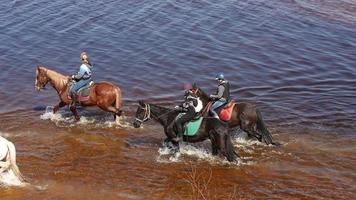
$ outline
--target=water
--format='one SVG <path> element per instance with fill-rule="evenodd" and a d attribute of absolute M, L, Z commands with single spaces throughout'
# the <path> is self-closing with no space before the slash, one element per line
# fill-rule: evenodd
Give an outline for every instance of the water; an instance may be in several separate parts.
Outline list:
<path fill-rule="evenodd" d="M 355 176 L 356 72 L 354 55 L 356 46 L 356 0 L 337 0 L 235 1 L 216 1 L 212 0 L 196 1 L 161 0 L 151 1 L 64 1 L 24 0 L 20 1 L 2 2 L 0 9 L 0 133 L 16 145 L 19 168 L 30 182 L 39 187 L 11 188 L 0 188 L 2 199 L 190 199 L 192 194 L 191 188 L 184 175 L 195 168 L 201 173 L 204 181 L 212 173 L 209 189 L 217 198 L 225 199 L 233 195 L 238 198 L 345 199 L 355 199 Z M 166 155 L 166 150 L 162 147 L 163 129 L 152 121 L 139 130 L 127 125 L 132 122 L 137 100 L 141 100 L 173 107 L 181 98 L 184 83 L 195 82 L 211 93 L 215 88 L 214 76 L 218 72 L 223 72 L 232 85 L 232 96 L 239 101 L 255 103 L 261 109 L 265 122 L 275 138 L 284 145 L 276 148 L 238 138 L 234 138 L 234 145 L 241 158 L 237 163 L 229 164 L 222 159 L 210 156 L 209 142 L 191 146 L 186 144 L 179 155 Z M 58 98 L 52 88 L 39 93 L 34 90 L 35 67 L 40 63 L 65 74 L 74 74 L 80 65 L 79 55 L 82 50 L 86 50 L 94 66 L 94 79 L 112 81 L 123 89 L 126 127 L 115 126 L 112 116 L 95 109 L 79 110 L 84 118 L 76 124 L 67 108 L 62 109 L 59 114 L 53 115 L 45 109 L 58 103 Z"/>

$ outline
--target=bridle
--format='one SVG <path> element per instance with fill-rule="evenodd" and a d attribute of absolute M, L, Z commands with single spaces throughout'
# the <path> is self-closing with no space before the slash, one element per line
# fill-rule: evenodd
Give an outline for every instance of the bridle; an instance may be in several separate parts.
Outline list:
<path fill-rule="evenodd" d="M 35 87 L 39 89 L 40 90 L 41 90 L 45 89 L 45 85 L 49 82 L 49 79 L 47 74 L 47 70 L 43 71 L 46 73 L 43 75 L 42 74 L 40 75 L 42 79 L 43 77 L 44 81 L 39 82 L 38 79 L 38 71 L 36 71 L 36 74 Z M 42 86 L 38 86 L 38 83 L 42 84 L 40 85 Z"/>
<path fill-rule="evenodd" d="M 143 119 L 140 119 L 136 117 L 135 121 L 136 120 L 140 122 L 141 123 L 142 123 L 147 121 L 152 118 L 151 117 L 150 105 L 145 103 L 145 108 L 141 108 L 146 111 L 145 112 Z"/>

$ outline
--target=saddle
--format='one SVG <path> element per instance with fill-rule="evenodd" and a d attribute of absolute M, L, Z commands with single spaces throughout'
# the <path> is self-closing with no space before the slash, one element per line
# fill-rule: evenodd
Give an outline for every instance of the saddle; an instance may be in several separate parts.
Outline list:
<path fill-rule="evenodd" d="M 89 100 L 90 92 L 94 83 L 92 80 L 91 82 L 90 82 L 86 85 L 84 87 L 80 88 L 76 94 L 77 96 L 77 100 L 80 102 L 87 101 Z M 68 99 L 72 99 L 70 95 L 69 96 L 70 92 L 69 91 L 73 84 L 74 83 L 70 83 L 68 86 Z"/>
<path fill-rule="evenodd" d="M 194 119 L 187 123 L 185 123 L 184 128 L 184 133 L 182 133 L 186 136 L 195 136 L 198 132 L 202 122 L 203 118 L 202 116 L 199 116 L 195 118 Z M 184 115 L 184 113 L 181 113 L 175 118 L 178 119 Z"/>
<path fill-rule="evenodd" d="M 225 122 L 230 120 L 231 118 L 232 112 L 234 107 L 236 103 L 237 102 L 231 101 L 226 104 L 225 104 L 219 108 L 217 112 L 220 119 L 220 120 L 225 121 Z"/>

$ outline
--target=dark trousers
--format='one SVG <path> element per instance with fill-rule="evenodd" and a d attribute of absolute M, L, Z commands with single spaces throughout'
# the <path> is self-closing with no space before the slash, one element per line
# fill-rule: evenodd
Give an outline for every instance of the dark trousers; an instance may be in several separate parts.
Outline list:
<path fill-rule="evenodd" d="M 181 117 L 178 119 L 177 119 L 175 124 L 177 129 L 177 136 L 182 136 L 184 132 L 183 128 L 185 123 L 186 123 L 194 119 L 195 115 L 195 111 L 193 107 L 188 107 L 188 111 Z"/>

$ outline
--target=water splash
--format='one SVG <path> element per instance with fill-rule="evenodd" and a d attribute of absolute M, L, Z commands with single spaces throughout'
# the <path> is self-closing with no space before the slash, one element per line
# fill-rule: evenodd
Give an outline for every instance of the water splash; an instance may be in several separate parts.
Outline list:
<path fill-rule="evenodd" d="M 180 143 L 180 148 L 178 152 L 174 152 L 170 147 L 166 146 L 162 146 L 162 147 L 158 149 L 158 154 L 159 154 L 156 159 L 157 162 L 164 163 L 171 163 L 184 162 L 186 157 L 198 159 L 196 160 L 201 161 L 206 161 L 214 165 L 229 165 L 238 166 L 243 164 L 247 164 L 249 163 L 243 161 L 243 160 L 238 159 L 234 162 L 230 162 L 225 159 L 227 158 L 223 158 L 216 156 L 212 155 L 212 153 L 210 149 L 204 147 L 204 144 L 200 144 L 196 146 L 191 144 L 186 143 L 182 142 L 184 143 Z"/>
<path fill-rule="evenodd" d="M 112 115 L 109 116 L 107 115 L 103 117 L 102 115 L 98 116 L 81 116 L 80 120 L 77 122 L 71 114 L 72 113 L 67 113 L 61 112 L 53 113 L 53 107 L 51 106 L 47 106 L 46 109 L 45 113 L 43 113 L 40 117 L 41 120 L 49 120 L 53 122 L 59 127 L 72 127 L 77 125 L 81 126 L 82 125 L 93 125 L 97 128 L 132 128 L 131 124 L 128 122 L 127 117 L 123 116 L 120 117 L 120 121 L 119 125 L 116 121 L 113 121 L 113 119 Z M 86 114 L 88 113 L 84 112 L 82 113 Z"/>
<path fill-rule="evenodd" d="M 18 187 L 23 187 L 29 184 L 21 181 L 20 180 L 14 173 L 11 169 L 0 174 L 0 186 L 5 187 L 17 186 Z"/>

